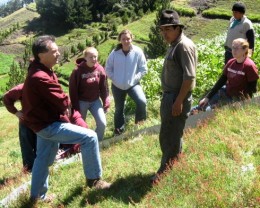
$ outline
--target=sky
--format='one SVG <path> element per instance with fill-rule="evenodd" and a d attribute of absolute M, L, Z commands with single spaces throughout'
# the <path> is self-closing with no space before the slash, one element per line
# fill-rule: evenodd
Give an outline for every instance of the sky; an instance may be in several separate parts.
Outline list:
<path fill-rule="evenodd" d="M 10 0 L 0 0 L 0 6 L 8 2 Z"/>

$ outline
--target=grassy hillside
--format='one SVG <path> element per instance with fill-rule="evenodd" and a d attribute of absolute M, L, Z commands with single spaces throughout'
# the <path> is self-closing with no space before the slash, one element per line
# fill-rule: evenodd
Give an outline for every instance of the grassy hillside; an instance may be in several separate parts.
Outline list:
<path fill-rule="evenodd" d="M 21 9 L 7 16 L 8 17 L 0 18 L 1 31 L 9 28 L 11 28 L 9 27 L 18 22 L 19 22 L 20 25 L 24 25 L 28 24 L 28 20 L 29 22 L 31 21 L 35 18 L 38 18 L 39 16 L 40 15 L 36 12 L 32 10 L 30 10 L 26 8 L 21 8 Z"/>
<path fill-rule="evenodd" d="M 21 29 L 10 35 L 0 47 L 0 60 L 3 56 L 0 66 L 0 74 L 5 74 L 8 70 L 14 57 L 21 59 L 24 52 L 24 41 L 28 40 L 35 36 L 39 32 L 44 32 L 44 28 L 37 19 L 38 15 L 35 9 L 35 4 L 30 4 L 27 8 L 23 8 L 11 15 L 0 20 L 0 26 L 1 30 L 19 21 L 21 24 Z M 197 0 L 190 1 L 184 0 L 175 0 L 172 5 L 185 8 L 192 8 L 198 12 L 198 15 L 193 18 L 181 16 L 181 20 L 185 25 L 185 34 L 192 39 L 195 43 L 199 43 L 201 38 L 206 38 L 211 39 L 220 34 L 225 34 L 229 20 L 223 19 L 211 19 L 203 18 L 199 12 L 199 8 L 207 8 L 207 5 L 211 9 L 219 8 L 226 11 L 231 17 L 231 8 L 234 1 L 224 1 L 220 0 L 216 1 L 210 0 L 201 2 Z M 54 30 L 61 53 L 62 57 L 65 50 L 70 51 L 72 46 L 77 46 L 78 43 L 85 43 L 86 39 L 91 40 L 93 36 L 103 32 L 106 27 L 105 23 L 94 23 L 81 28 L 77 28 L 67 32 L 61 31 L 59 32 Z M 143 49 L 149 41 L 148 35 L 150 31 L 150 27 L 155 25 L 154 23 L 156 12 L 147 14 L 137 21 L 130 23 L 127 25 L 118 25 L 118 32 L 125 28 L 130 29 L 133 33 L 135 37 L 135 44 L 139 45 Z M 117 42 L 116 37 L 100 43 L 97 47 L 99 52 L 99 58 L 101 63 L 105 63 L 107 57 L 112 48 Z M 79 53 L 75 55 L 70 54 L 70 62 L 63 63 L 61 67 L 61 73 L 64 75 L 63 79 L 67 79 L 75 65 L 75 60 L 82 55 Z M 259 12 L 260 4 L 256 4 L 251 1 L 244 1 L 247 6 L 247 14 L 253 15 Z M 0 88 L 0 95 L 5 92 L 5 87 Z M 6 81 L 2 79 L 2 83 L 6 83 Z"/>
<path fill-rule="evenodd" d="M 223 109 L 217 112 L 215 118 L 206 123 L 202 123 L 195 129 L 187 129 L 184 136 L 184 153 L 181 159 L 174 167 L 162 180 L 160 184 L 153 186 L 149 183 L 149 179 L 159 166 L 161 154 L 158 139 L 158 133 L 154 130 L 145 129 L 145 127 L 151 127 L 155 124 L 149 120 L 140 128 L 144 130 L 137 133 L 137 126 L 133 127 L 125 133 L 126 140 L 110 146 L 102 150 L 103 177 L 114 183 L 110 191 L 97 191 L 86 188 L 80 160 L 57 169 L 51 168 L 50 177 L 50 189 L 48 193 L 55 193 L 58 197 L 52 204 L 40 203 L 38 207 L 135 207 L 180 207 L 184 208 L 197 207 L 258 207 L 260 191 L 259 180 L 260 154 L 259 149 L 260 145 L 259 122 L 260 115 L 259 104 L 248 106 L 239 106 Z M 0 108 L 1 131 L 0 135 L 1 153 L 0 161 L 1 173 L 0 199 L 2 199 L 16 187 L 30 180 L 30 176 L 21 174 L 21 157 L 17 135 L 17 120 L 1 106 Z M 26 191 L 11 207 L 29 207 L 28 197 L 30 192 Z"/>
<path fill-rule="evenodd" d="M 9 67 L 12 63 L 15 56 L 16 55 L 9 55 L 2 53 L 0 53 L 0 75 L 1 75 L 5 74 L 9 72 Z"/>
<path fill-rule="evenodd" d="M 108 147 L 102 151 L 103 177 L 114 184 L 110 191 L 99 191 L 91 190 L 85 187 L 85 181 L 80 160 L 56 169 L 52 167 L 50 174 L 50 189 L 48 193 L 57 193 L 57 199 L 51 204 L 40 203 L 39 207 L 84 207 L 88 206 L 95 207 L 183 207 L 259 207 L 260 187 L 260 138 L 259 127 L 260 117 L 259 104 L 253 104 L 249 106 L 236 106 L 219 110 L 214 118 L 206 123 L 202 123 L 195 129 L 187 129 L 184 136 L 184 153 L 181 159 L 162 181 L 158 186 L 151 186 L 149 179 L 159 166 L 161 154 L 158 138 L 158 131 L 154 130 L 160 125 L 159 114 L 159 100 L 155 100 L 149 107 L 148 119 L 144 125 L 140 126 L 134 125 L 133 116 L 128 117 L 127 131 L 123 136 L 124 140 Z M 0 107 L 0 142 L 1 146 L 0 153 L 0 201 L 18 186 L 30 180 L 31 176 L 21 174 L 21 155 L 18 138 L 18 122 L 15 116 L 9 113 L 4 107 Z M 188 27 L 184 32 L 196 42 L 203 38 L 212 38 L 225 32 L 229 20 L 213 19 L 205 19 L 199 15 L 193 18 L 181 17 L 181 21 Z M 57 42 L 63 50 L 96 34 L 101 26 L 91 26 L 87 25 L 83 28 L 75 29 L 65 34 L 57 35 Z M 5 66 L 11 63 L 11 59 L 22 51 L 22 41 L 31 37 L 36 33 L 23 33 L 21 29 L 7 39 L 12 45 L 0 46 L 0 52 L 4 53 L 2 62 Z M 142 48 L 148 39 L 149 29 L 153 24 L 155 13 L 151 13 L 140 20 L 124 26 L 120 25 L 118 29 L 128 28 L 133 32 L 138 43 Z M 114 39 L 110 39 L 98 46 L 101 58 L 105 60 L 113 45 L 118 42 Z M 106 140 L 112 137 L 113 123 L 113 107 L 107 114 L 108 124 L 105 135 Z M 63 64 L 61 68 L 62 73 L 69 76 L 74 66 L 74 60 L 82 54 L 71 56 L 71 62 Z M 29 195 L 28 191 L 9 207 L 29 207 L 28 199 Z M 254 3 L 259 1 L 245 1 L 251 14 L 260 10 L 260 4 Z M 216 5 L 230 12 L 233 1 L 216 1 Z M 30 10 L 21 9 L 18 13 L 31 21 L 36 13 L 32 15 Z M 177 0 L 173 3 L 190 7 L 186 0 Z M 0 78 L 2 90 L 7 79 L 3 72 Z M 3 25 L 12 24 L 13 18 L 3 20 Z M 88 119 L 89 127 L 94 128 L 94 119 Z"/>

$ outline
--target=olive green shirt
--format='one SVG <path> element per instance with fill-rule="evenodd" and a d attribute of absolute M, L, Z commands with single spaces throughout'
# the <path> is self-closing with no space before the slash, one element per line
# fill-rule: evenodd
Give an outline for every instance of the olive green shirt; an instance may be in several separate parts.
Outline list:
<path fill-rule="evenodd" d="M 168 50 L 164 61 L 161 79 L 162 87 L 162 92 L 170 92 L 179 93 L 181 87 L 184 80 L 193 80 L 192 87 L 192 90 L 195 86 L 195 82 L 197 62 L 197 53 L 196 48 L 194 43 L 182 33 L 171 45 Z"/>

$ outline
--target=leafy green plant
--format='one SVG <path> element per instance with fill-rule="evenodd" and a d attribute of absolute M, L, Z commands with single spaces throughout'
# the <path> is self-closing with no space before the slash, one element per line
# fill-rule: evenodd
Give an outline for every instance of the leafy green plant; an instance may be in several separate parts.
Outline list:
<path fill-rule="evenodd" d="M 10 71 L 8 73 L 9 77 L 9 81 L 7 83 L 6 90 L 8 90 L 20 83 L 23 83 L 25 79 L 26 73 L 27 72 L 24 68 L 20 68 L 19 64 L 17 64 L 14 60 L 12 64 L 10 67 Z"/>
<path fill-rule="evenodd" d="M 232 14 L 231 14 L 230 10 L 228 10 L 220 8 L 211 8 L 206 10 L 205 9 L 202 13 L 203 18 L 204 17 L 211 18 L 215 18 L 230 19 Z"/>
<path fill-rule="evenodd" d="M 174 5 L 174 10 L 176 10 L 180 16 L 184 16 L 191 17 L 196 16 L 196 12 L 193 8 L 182 6 L 180 6 Z"/>
<path fill-rule="evenodd" d="M 162 69 L 163 59 L 150 59 L 152 60 L 148 60 L 147 67 L 148 65 L 148 72 L 143 78 L 141 81 L 141 84 L 148 100 L 152 102 L 154 101 L 152 100 L 158 100 L 160 96 L 161 92 L 161 83 L 160 78 Z"/>
<path fill-rule="evenodd" d="M 7 73 L 12 63 L 13 63 L 14 55 L 7 54 L 1 53 L 0 54 L 0 74 L 2 75 Z"/>
<path fill-rule="evenodd" d="M 78 43 L 77 48 L 79 52 L 81 52 L 85 49 L 85 45 L 82 43 Z"/>

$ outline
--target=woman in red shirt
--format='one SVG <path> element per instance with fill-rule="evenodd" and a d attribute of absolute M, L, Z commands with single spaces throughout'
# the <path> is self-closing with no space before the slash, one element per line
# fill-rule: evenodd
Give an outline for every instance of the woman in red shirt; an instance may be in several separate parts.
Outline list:
<path fill-rule="evenodd" d="M 206 96 L 199 103 L 199 107 L 204 108 L 209 105 L 213 107 L 220 104 L 225 104 L 230 102 L 243 100 L 247 99 L 252 98 L 253 94 L 257 91 L 258 70 L 255 64 L 248 56 L 249 44 L 245 39 L 239 38 L 233 41 L 232 46 L 232 54 L 234 58 L 228 61 L 224 68 L 223 73 L 214 86 Z"/>

